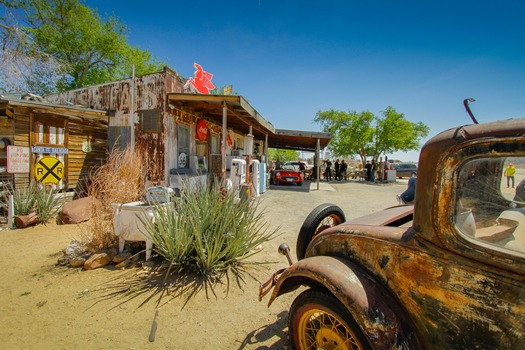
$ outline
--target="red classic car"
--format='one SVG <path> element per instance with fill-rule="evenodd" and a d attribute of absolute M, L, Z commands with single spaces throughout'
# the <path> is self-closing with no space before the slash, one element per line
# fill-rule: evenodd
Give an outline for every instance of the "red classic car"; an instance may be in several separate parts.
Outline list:
<path fill-rule="evenodd" d="M 281 183 L 295 183 L 299 186 L 301 186 L 304 180 L 304 172 L 297 170 L 295 170 L 293 166 L 289 166 L 285 165 L 280 169 L 275 169 L 271 171 L 271 180 L 272 184 L 277 185 Z"/>

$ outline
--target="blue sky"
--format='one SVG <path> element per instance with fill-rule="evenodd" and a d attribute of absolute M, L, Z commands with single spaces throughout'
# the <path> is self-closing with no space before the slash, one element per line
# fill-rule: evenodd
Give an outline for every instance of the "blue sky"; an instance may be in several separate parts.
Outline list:
<path fill-rule="evenodd" d="M 356 1 L 350 0 L 300 1 L 292 0 L 184 1 L 86 0 L 86 5 L 97 9 L 102 16 L 113 13 L 129 28 L 129 43 L 152 52 L 155 57 L 186 77 L 193 76 L 195 62 L 214 75 L 212 81 L 218 86 L 233 84 L 233 90 L 246 98 L 257 111 L 277 128 L 316 131 L 322 128 L 312 121 L 319 110 L 370 111 L 378 116 L 387 106 L 392 106 L 409 120 L 415 122 L 421 121 L 430 127 L 429 137 L 451 127 L 471 123 L 461 101 L 469 96 L 477 100 L 470 105 L 479 122 L 525 117 L 525 2 L 521 0 L 446 0 L 434 1 L 397 0 Z M 418 152 L 389 155 L 407 161 L 417 161 Z"/>

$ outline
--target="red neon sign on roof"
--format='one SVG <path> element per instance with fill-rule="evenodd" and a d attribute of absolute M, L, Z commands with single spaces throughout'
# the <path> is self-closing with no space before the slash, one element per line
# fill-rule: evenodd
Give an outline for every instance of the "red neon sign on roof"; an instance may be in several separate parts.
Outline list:
<path fill-rule="evenodd" d="M 193 63 L 196 70 L 193 78 L 189 78 L 185 85 L 185 88 L 202 94 L 209 94 L 211 89 L 212 90 L 216 87 L 211 81 L 213 74 L 204 71 L 202 67 L 198 63 Z"/>

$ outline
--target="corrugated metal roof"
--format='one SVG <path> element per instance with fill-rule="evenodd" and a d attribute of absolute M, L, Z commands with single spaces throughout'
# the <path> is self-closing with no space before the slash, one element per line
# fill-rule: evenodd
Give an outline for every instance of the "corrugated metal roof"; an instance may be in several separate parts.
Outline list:
<path fill-rule="evenodd" d="M 80 106 L 72 106 L 53 104 L 45 102 L 20 99 L 4 97 L 0 97 L 0 109 L 2 105 L 20 106 L 35 109 L 41 108 L 47 112 L 53 112 L 57 114 L 69 115 L 73 115 L 77 117 L 81 117 L 86 119 L 99 120 L 107 120 L 107 111 L 100 110 L 96 110 Z"/>

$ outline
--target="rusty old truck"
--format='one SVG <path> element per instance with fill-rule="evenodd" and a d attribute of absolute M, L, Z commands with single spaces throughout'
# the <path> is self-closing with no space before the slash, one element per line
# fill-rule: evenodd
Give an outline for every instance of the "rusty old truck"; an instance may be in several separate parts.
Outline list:
<path fill-rule="evenodd" d="M 425 144 L 420 153 L 415 202 L 411 205 L 399 205 L 362 217 L 346 221 L 344 210 L 333 204 L 322 204 L 310 213 L 300 229 L 296 246 L 297 262 L 292 261 L 287 245 L 281 245 L 280 251 L 288 256 L 290 266 L 276 272 L 260 286 L 259 299 L 270 293 L 268 305 L 281 295 L 305 287 L 291 305 L 288 324 L 291 346 L 296 349 L 525 349 L 525 196 L 521 195 L 525 187 L 525 156 L 525 119 L 511 119 L 506 121 L 461 126 L 444 132 L 434 137 Z"/>

